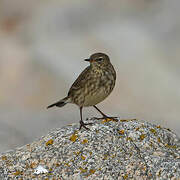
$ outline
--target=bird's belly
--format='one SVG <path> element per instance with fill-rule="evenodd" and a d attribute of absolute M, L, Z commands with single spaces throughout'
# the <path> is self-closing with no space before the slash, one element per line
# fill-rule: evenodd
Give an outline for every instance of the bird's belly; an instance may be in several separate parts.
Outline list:
<path fill-rule="evenodd" d="M 92 106 L 97 104 L 104 100 L 109 94 L 106 93 L 102 90 L 104 89 L 100 90 L 99 91 L 94 93 L 95 94 L 89 95 L 88 94 L 85 98 L 83 106 Z"/>

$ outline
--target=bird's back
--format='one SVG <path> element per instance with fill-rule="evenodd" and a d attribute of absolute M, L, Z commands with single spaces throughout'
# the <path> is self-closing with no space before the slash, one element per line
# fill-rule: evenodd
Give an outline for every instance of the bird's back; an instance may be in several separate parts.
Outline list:
<path fill-rule="evenodd" d="M 83 105 L 84 99 L 84 95 L 85 97 L 84 91 L 86 82 L 89 81 L 91 68 L 90 67 L 89 65 L 88 67 L 84 69 L 84 70 L 78 77 L 72 85 L 68 93 L 68 95 L 71 99 L 72 103 L 74 103 L 80 106 L 82 103 Z"/>

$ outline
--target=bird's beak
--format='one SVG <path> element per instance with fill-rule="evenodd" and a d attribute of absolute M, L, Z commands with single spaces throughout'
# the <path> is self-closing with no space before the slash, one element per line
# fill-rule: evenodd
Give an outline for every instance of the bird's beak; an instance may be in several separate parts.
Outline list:
<path fill-rule="evenodd" d="M 90 59 L 86 59 L 84 60 L 91 63 L 95 61 L 96 60 Z"/>

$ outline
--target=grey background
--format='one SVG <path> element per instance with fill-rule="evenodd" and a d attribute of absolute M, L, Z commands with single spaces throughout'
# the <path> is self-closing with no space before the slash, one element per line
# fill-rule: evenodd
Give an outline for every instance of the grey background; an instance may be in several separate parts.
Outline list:
<path fill-rule="evenodd" d="M 21 0 L 0 0 L 0 115 L 0 152 L 29 143 L 54 128 L 61 127 L 68 124 L 79 121 L 79 109 L 74 105 L 68 105 L 60 109 L 57 108 L 46 110 L 46 106 L 65 96 L 69 88 L 78 75 L 88 64 L 82 60 L 86 58 L 91 54 L 95 52 L 104 52 L 108 54 L 117 72 L 117 81 L 116 86 L 112 94 L 103 102 L 98 107 L 103 111 L 109 114 L 123 118 L 135 118 L 144 119 L 148 121 L 171 129 L 180 135 L 180 123 L 179 119 L 180 113 L 179 109 L 180 105 L 180 59 L 180 21 L 179 19 L 180 13 L 179 9 L 180 5 L 180 0 L 110 0 L 90 1 L 86 0 L 72 1 L 68 0 L 64 1 L 50 0 L 52 1 L 36 0 L 27 1 Z M 86 108 L 84 111 L 84 118 L 94 116 L 99 116 L 97 112 L 92 108 Z"/>

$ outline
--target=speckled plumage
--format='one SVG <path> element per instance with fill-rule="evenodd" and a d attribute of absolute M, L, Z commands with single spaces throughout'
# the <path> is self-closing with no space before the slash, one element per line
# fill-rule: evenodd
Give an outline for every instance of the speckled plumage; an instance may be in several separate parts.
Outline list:
<path fill-rule="evenodd" d="M 72 85 L 68 93 L 68 96 L 61 100 L 47 107 L 49 108 L 55 106 L 61 107 L 65 105 L 67 103 L 72 103 L 77 105 L 80 107 L 81 117 L 82 115 L 82 108 L 85 107 L 90 106 L 94 106 L 104 100 L 112 91 L 115 85 L 116 77 L 116 73 L 111 63 L 109 58 L 106 54 L 102 53 L 96 53 L 92 55 L 91 55 L 89 59 L 85 60 L 90 62 L 90 65 L 83 71 Z M 104 116 L 102 117 L 108 117 L 103 113 L 102 113 L 96 106 L 95 108 Z M 80 122 L 81 126 L 85 127 L 85 125 L 82 120 L 82 117 Z"/>
<path fill-rule="evenodd" d="M 112 64 L 109 63 L 103 70 L 101 67 L 94 66 L 96 67 L 89 66 L 81 73 L 77 79 L 73 84 L 70 89 L 67 95 L 71 98 L 71 102 L 78 105 L 79 107 L 83 106 L 92 106 L 97 104 L 104 100 L 112 91 L 115 85 L 116 75 L 115 71 L 112 65 Z"/>

